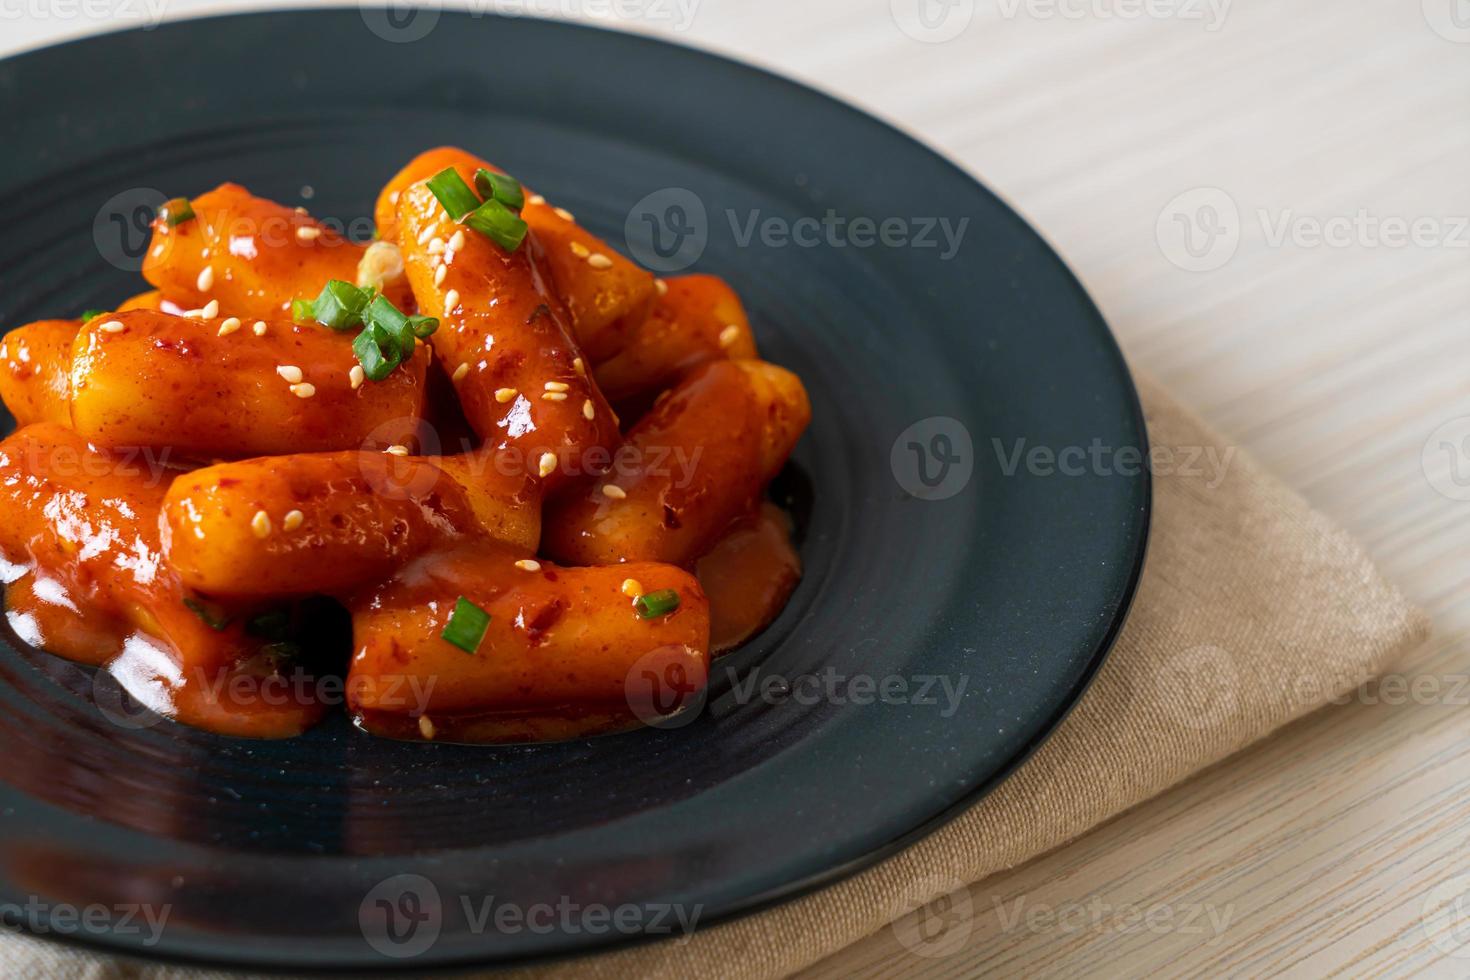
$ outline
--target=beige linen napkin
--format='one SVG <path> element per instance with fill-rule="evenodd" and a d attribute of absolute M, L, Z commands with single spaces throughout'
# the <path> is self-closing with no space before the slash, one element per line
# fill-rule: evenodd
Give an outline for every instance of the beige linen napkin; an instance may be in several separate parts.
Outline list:
<path fill-rule="evenodd" d="M 1157 458 L 1152 542 L 1141 590 L 1117 646 L 1078 707 L 1029 762 L 990 795 L 918 844 L 858 876 L 760 914 L 699 930 L 688 943 L 660 942 L 501 975 L 530 978 L 777 978 L 809 965 L 937 897 L 1048 851 L 1370 679 L 1428 636 L 1427 619 L 1379 576 L 1358 545 L 1302 500 L 1231 448 L 1149 379 L 1138 379 Z M 6 975 L 27 978 L 176 978 L 203 974 L 97 957 L 28 938 L 0 935 L 0 959 Z M 933 940 L 900 934 L 910 944 Z"/>

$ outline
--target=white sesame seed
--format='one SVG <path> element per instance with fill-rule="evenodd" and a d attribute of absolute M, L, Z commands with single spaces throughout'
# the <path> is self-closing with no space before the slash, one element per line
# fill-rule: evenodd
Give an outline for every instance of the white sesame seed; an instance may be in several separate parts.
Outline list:
<path fill-rule="evenodd" d="M 621 590 L 622 594 L 630 598 L 636 598 L 643 594 L 643 588 L 640 582 L 635 579 L 630 578 L 624 580 L 621 585 Z"/>
<path fill-rule="evenodd" d="M 349 372 L 349 379 L 351 390 L 357 390 L 364 383 L 365 377 L 365 372 L 362 366 L 359 364 L 353 366 Z"/>
<path fill-rule="evenodd" d="M 517 389 L 510 387 L 502 387 L 495 391 L 494 396 L 497 402 L 503 404 L 512 400 L 516 397 L 518 393 Z"/>
<path fill-rule="evenodd" d="M 432 238 L 436 235 L 436 226 L 430 225 L 423 228 L 417 238 L 417 244 L 423 246 Z"/>
<path fill-rule="evenodd" d="M 571 222 L 575 221 L 574 215 L 569 211 L 564 208 L 556 207 L 553 212 L 564 220 Z"/>
<path fill-rule="evenodd" d="M 663 296 L 667 294 L 669 289 L 667 282 L 661 278 L 657 278 L 655 281 L 655 287 L 659 296 Z"/>
<path fill-rule="evenodd" d="M 447 266 L 439 265 L 434 275 L 434 284 L 437 286 L 442 285 L 447 275 Z"/>
<path fill-rule="evenodd" d="M 253 534 L 258 538 L 263 539 L 270 535 L 272 527 L 269 516 L 264 509 L 256 512 L 252 519 L 250 524 Z"/>
<path fill-rule="evenodd" d="M 434 740 L 436 733 L 435 725 L 427 715 L 421 715 L 418 720 L 418 728 L 423 738 L 430 741 Z"/>
<path fill-rule="evenodd" d="M 614 484 L 607 484 L 602 487 L 602 492 L 605 497 L 616 500 L 621 500 L 626 498 L 627 494 L 622 488 Z"/>
<path fill-rule="evenodd" d="M 457 252 L 461 250 L 465 247 L 465 237 L 463 229 L 458 229 L 450 239 L 448 243 L 448 248 L 453 251 Z"/>
<path fill-rule="evenodd" d="M 288 532 L 298 529 L 304 522 L 304 513 L 298 509 L 293 509 L 284 515 L 282 523 L 283 529 Z"/>
<path fill-rule="evenodd" d="M 204 312 L 202 308 L 198 309 L 192 309 L 184 311 L 183 316 L 189 318 L 202 318 Z"/>
<path fill-rule="evenodd" d="M 722 348 L 727 348 L 733 344 L 739 338 L 740 332 L 740 328 L 736 325 L 732 324 L 726 326 L 720 333 L 718 339 L 719 343 Z"/>
<path fill-rule="evenodd" d="M 292 365 L 281 365 L 276 367 L 276 373 L 284 380 L 291 384 L 300 383 L 303 379 L 303 372 L 299 367 Z"/>
<path fill-rule="evenodd" d="M 531 194 L 527 200 L 530 205 L 543 205 L 546 203 L 546 199 L 541 194 Z"/>
<path fill-rule="evenodd" d="M 469 363 L 462 363 L 453 373 L 452 380 L 457 382 L 462 380 L 469 372 Z"/>
<path fill-rule="evenodd" d="M 585 419 L 592 421 L 595 417 L 595 407 L 591 399 L 584 400 L 582 412 Z"/>
<path fill-rule="evenodd" d="M 114 334 L 123 332 L 126 328 L 122 321 L 110 320 L 99 325 L 98 329 L 104 332 Z"/>
<path fill-rule="evenodd" d="M 535 572 L 539 571 L 541 567 L 539 562 L 529 559 L 515 561 L 515 567 L 521 570 L 529 572 Z"/>
<path fill-rule="evenodd" d="M 579 242 L 575 241 L 570 243 L 570 250 L 578 259 L 585 259 L 589 257 L 591 253 L 589 249 Z"/>
<path fill-rule="evenodd" d="M 307 215 L 308 213 L 307 209 L 303 206 L 296 206 L 293 210 L 298 214 L 303 215 Z"/>
<path fill-rule="evenodd" d="M 544 384 L 545 391 L 564 392 L 570 389 L 567 383 L 556 381 L 549 381 Z"/>
<path fill-rule="evenodd" d="M 587 259 L 588 265 L 593 268 L 599 270 L 604 270 L 612 267 L 614 263 L 609 257 L 601 253 L 595 253 Z"/>
<path fill-rule="evenodd" d="M 445 312 L 449 312 L 458 306 L 460 297 L 457 289 L 450 289 L 445 295 Z"/>
<path fill-rule="evenodd" d="M 427 248 L 427 253 L 431 255 L 437 255 L 443 253 L 446 247 L 444 240 L 436 237 L 429 242 Z"/>
<path fill-rule="evenodd" d="M 302 382 L 304 383 L 292 384 L 290 387 L 290 391 L 299 398 L 306 399 L 313 397 L 316 392 L 314 384 Z"/>
<path fill-rule="evenodd" d="M 409 450 L 406 446 L 394 444 L 387 447 L 384 451 L 385 454 L 392 455 L 396 457 L 407 457 L 409 454 Z"/>
<path fill-rule="evenodd" d="M 221 324 L 217 332 L 217 336 L 223 337 L 238 331 L 242 325 L 240 319 L 235 317 L 231 317 L 224 320 Z"/>
<path fill-rule="evenodd" d="M 542 399 L 548 401 L 559 402 L 566 401 L 568 397 L 567 393 L 561 392 L 548 391 L 542 394 Z"/>
<path fill-rule="evenodd" d="M 211 300 L 201 309 L 200 314 L 203 319 L 213 319 L 217 317 L 219 313 L 220 307 L 218 300 Z"/>
<path fill-rule="evenodd" d="M 574 370 L 580 375 L 585 376 L 586 371 L 584 362 L 582 358 L 578 357 L 573 360 Z"/>
<path fill-rule="evenodd" d="M 538 466 L 539 475 L 543 478 L 552 473 L 557 468 L 557 458 L 554 453 L 547 452 L 542 454 L 539 459 Z"/>
<path fill-rule="evenodd" d="M 311 226 L 299 226 L 296 231 L 296 236 L 299 241 L 308 242 L 318 239 L 322 233 L 322 229 Z"/>
<path fill-rule="evenodd" d="M 252 331 L 256 337 L 260 337 L 265 336 L 267 332 L 267 325 L 265 321 L 257 321 L 253 324 Z"/>
<path fill-rule="evenodd" d="M 206 265 L 199 273 L 196 280 L 196 285 L 199 292 L 207 292 L 212 289 L 215 279 L 215 273 L 212 266 Z"/>

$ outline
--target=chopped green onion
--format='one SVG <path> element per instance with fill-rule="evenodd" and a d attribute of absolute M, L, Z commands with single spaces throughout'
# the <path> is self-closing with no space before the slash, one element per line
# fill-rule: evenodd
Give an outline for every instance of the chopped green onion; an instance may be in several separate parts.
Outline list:
<path fill-rule="evenodd" d="M 434 317 L 422 315 L 416 315 L 408 318 L 409 327 L 416 338 L 423 339 L 428 337 L 436 332 L 439 326 L 439 320 Z"/>
<path fill-rule="evenodd" d="M 169 200 L 160 207 L 158 213 L 165 221 L 167 225 L 171 228 L 195 217 L 195 213 L 189 200 L 181 197 Z"/>
<path fill-rule="evenodd" d="M 87 309 L 81 315 L 81 319 L 84 324 L 97 317 L 109 311 L 100 309 Z"/>
<path fill-rule="evenodd" d="M 641 595 L 637 598 L 634 604 L 640 616 L 645 619 L 652 619 L 672 612 L 680 606 L 680 599 L 678 593 L 672 589 L 665 589 Z"/>
<path fill-rule="evenodd" d="M 525 199 L 524 191 L 520 183 L 514 178 L 506 174 L 493 172 L 484 168 L 478 168 L 474 176 L 475 187 L 486 201 L 494 199 L 517 213 L 524 207 Z"/>
<path fill-rule="evenodd" d="M 516 215 L 499 201 L 492 199 L 484 203 L 463 218 L 462 223 L 486 236 L 509 252 L 514 252 L 520 247 L 527 233 L 528 228 L 527 223 Z"/>
<path fill-rule="evenodd" d="M 229 626 L 230 618 L 222 608 L 212 603 L 190 597 L 186 597 L 182 600 L 184 605 L 198 616 L 207 626 L 216 631 L 223 631 Z"/>
<path fill-rule="evenodd" d="M 406 361 L 411 357 L 417 337 L 410 324 L 410 318 L 397 309 L 389 300 L 380 295 L 371 302 L 363 313 L 363 320 L 366 327 L 375 327 L 384 330 L 395 339 L 400 356 L 400 361 Z"/>
<path fill-rule="evenodd" d="M 297 322 L 315 320 L 315 305 L 313 301 L 301 299 L 292 299 L 291 307 L 292 320 Z"/>
<path fill-rule="evenodd" d="M 361 288 L 342 280 L 329 280 L 313 304 L 313 315 L 317 322 L 333 330 L 344 331 L 358 326 L 362 321 L 363 312 L 375 295 L 375 289 Z"/>
<path fill-rule="evenodd" d="M 445 628 L 441 634 L 442 638 L 453 645 L 470 654 L 476 653 L 491 621 L 490 615 L 464 597 L 460 596 Z"/>
<path fill-rule="evenodd" d="M 403 360 L 397 337 L 380 326 L 369 325 L 354 339 L 353 349 L 367 379 L 375 382 L 384 381 Z"/>
<path fill-rule="evenodd" d="M 427 181 L 428 187 L 452 219 L 457 221 L 464 215 L 476 209 L 480 203 L 478 198 L 453 167 L 445 169 Z"/>

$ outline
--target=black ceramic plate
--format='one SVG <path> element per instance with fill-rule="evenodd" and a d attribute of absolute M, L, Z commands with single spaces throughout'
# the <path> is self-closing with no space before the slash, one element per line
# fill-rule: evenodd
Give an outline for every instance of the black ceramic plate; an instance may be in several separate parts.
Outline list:
<path fill-rule="evenodd" d="M 296 741 L 257 743 L 219 738 L 126 713 L 109 682 L 6 638 L 0 661 L 0 905 L 28 908 L 33 929 L 116 950 L 242 966 L 369 968 L 488 963 L 595 948 L 696 915 L 701 926 L 849 874 L 931 829 L 1001 778 L 1040 743 L 1078 697 L 1116 636 L 1141 569 L 1150 499 L 1141 412 L 1123 360 L 1098 312 L 1063 264 L 1025 223 L 964 172 L 884 124 L 810 90 L 727 60 L 632 36 L 528 19 L 423 14 L 403 20 L 351 9 L 204 19 L 89 39 L 0 61 L 0 325 L 79 313 L 135 293 L 147 214 L 161 199 L 231 181 L 363 231 L 377 187 L 417 150 L 458 143 L 520 175 L 613 243 L 665 269 L 726 275 L 748 303 L 763 356 L 798 372 L 811 390 L 815 418 L 779 488 L 799 509 L 806 577 L 778 623 L 716 668 L 707 711 L 686 726 L 555 745 L 482 749 L 373 740 L 338 718 Z M 79 928 L 56 910 L 131 902 L 169 915 L 159 937 L 139 917 Z"/>

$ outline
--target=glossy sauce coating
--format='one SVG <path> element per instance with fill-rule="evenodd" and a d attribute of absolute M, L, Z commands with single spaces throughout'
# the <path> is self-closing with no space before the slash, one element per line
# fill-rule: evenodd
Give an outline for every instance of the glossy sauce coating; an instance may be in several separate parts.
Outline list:
<path fill-rule="evenodd" d="M 367 247 L 353 242 L 307 214 L 252 194 L 241 185 L 227 183 L 190 201 L 195 216 L 171 227 L 162 215 L 153 222 L 153 237 L 143 263 L 143 276 L 165 297 L 192 310 L 202 308 L 211 300 L 219 300 L 221 315 L 257 318 L 288 318 L 292 299 L 314 299 L 329 279 L 357 282 L 358 265 Z M 411 299 L 401 283 L 383 291 L 401 308 Z"/>
<path fill-rule="evenodd" d="M 9 332 L 0 341 L 0 398 L 20 426 L 45 421 L 68 423 L 70 419 L 68 390 L 73 341 L 81 325 L 78 320 L 45 320 L 25 325 Z"/>
<path fill-rule="evenodd" d="M 695 371 L 631 430 L 612 471 L 585 491 L 570 492 L 549 504 L 544 524 L 543 551 L 557 560 L 570 564 L 612 564 L 631 561 L 662 561 L 686 566 L 714 544 L 733 522 L 753 511 L 765 485 L 778 473 L 810 420 L 810 407 L 804 387 L 793 373 L 763 361 L 715 361 Z"/>
<path fill-rule="evenodd" d="M 367 382 L 353 389 L 350 371 L 356 364 L 351 335 L 279 320 L 267 321 L 265 336 L 256 336 L 248 322 L 220 337 L 224 319 L 200 320 L 144 311 L 99 316 L 83 327 L 76 337 L 71 366 L 71 420 L 77 432 L 103 445 L 169 447 L 181 455 L 204 459 L 363 448 L 385 448 L 411 439 L 422 413 L 426 359 L 421 353 L 382 382 Z"/>
<path fill-rule="evenodd" d="M 506 476 L 489 467 L 454 458 L 402 458 L 379 451 L 278 456 L 221 464 L 194 471 L 175 480 L 164 501 L 165 553 L 187 587 L 215 595 L 275 597 L 342 594 L 387 579 L 402 563 L 433 548 L 469 537 L 498 541 L 522 558 L 534 554 L 540 534 L 540 488 L 524 476 Z"/>
<path fill-rule="evenodd" d="M 709 613 L 699 582 L 686 572 L 668 565 L 642 563 L 614 568 L 560 568 L 544 562 L 534 571 L 516 567 L 509 552 L 473 547 L 422 558 L 404 568 L 392 581 L 352 603 L 356 649 L 348 682 L 350 704 L 367 730 L 396 737 L 472 741 L 524 741 L 549 737 L 568 738 L 624 728 L 649 720 L 647 713 L 674 713 L 705 685 L 708 670 Z M 460 595 L 491 616 L 479 648 L 470 654 L 440 637 Z M 632 577 L 648 592 L 673 589 L 681 600 L 676 611 L 650 619 L 640 616 L 622 584 Z M 656 697 L 643 673 L 680 682 L 684 693 L 672 699 Z"/>
<path fill-rule="evenodd" d="M 488 446 L 514 449 L 526 462 L 526 470 L 541 477 L 541 456 L 550 453 L 557 461 L 544 476 L 549 490 L 584 472 L 597 449 L 604 458 L 617 439 L 617 424 L 610 407 L 590 380 L 580 351 L 571 338 L 559 306 L 524 245 L 512 254 L 482 235 L 450 220 L 426 184 L 407 187 L 398 200 L 402 252 L 410 282 L 424 312 L 442 320 L 431 342 L 444 369 L 449 373 L 467 419 Z M 438 240 L 443 250 L 429 251 Z"/>
<path fill-rule="evenodd" d="M 735 522 L 715 546 L 699 558 L 694 571 L 711 604 L 711 650 L 714 655 L 729 652 L 749 640 L 772 622 L 785 606 L 803 573 L 799 555 L 791 540 L 791 518 L 777 506 L 765 500 L 754 514 Z"/>
<path fill-rule="evenodd" d="M 617 352 L 651 309 L 655 296 L 655 279 L 552 204 L 526 189 L 527 202 L 521 213 L 546 263 L 554 290 L 569 312 L 573 333 L 590 362 L 594 365 Z M 499 168 L 463 150 L 452 147 L 440 147 L 422 153 L 403 168 L 383 187 L 374 210 L 380 233 L 387 240 L 399 240 L 398 200 L 408 187 L 452 166 L 472 188 L 475 171 L 481 167 L 500 173 Z"/>
<path fill-rule="evenodd" d="M 609 401 L 620 407 L 637 399 L 649 398 L 676 384 L 686 373 L 709 361 L 723 359 L 750 359 L 758 356 L 747 314 L 736 293 L 719 277 L 708 275 L 691 275 L 666 279 L 665 291 L 647 318 L 632 331 L 626 343 L 616 355 L 598 364 L 593 375 Z"/>
<path fill-rule="evenodd" d="M 183 602 L 189 595 L 161 554 L 158 518 L 164 493 L 177 472 L 144 453 L 103 453 L 61 425 L 42 423 L 17 431 L 0 443 L 0 503 L 7 518 L 0 525 L 8 622 L 29 643 L 78 662 L 108 666 L 126 689 L 145 704 L 186 723 L 224 733 L 252 737 L 286 737 L 306 730 L 325 710 L 313 696 L 279 699 L 263 696 L 267 684 L 281 686 L 276 663 L 262 653 L 262 641 L 247 634 L 242 626 L 249 607 L 237 607 L 238 617 L 222 631 L 211 628 Z"/>

